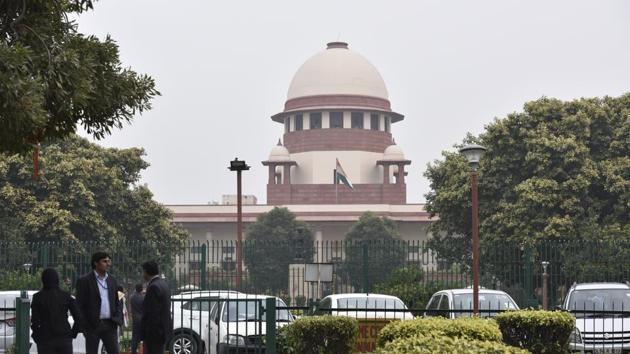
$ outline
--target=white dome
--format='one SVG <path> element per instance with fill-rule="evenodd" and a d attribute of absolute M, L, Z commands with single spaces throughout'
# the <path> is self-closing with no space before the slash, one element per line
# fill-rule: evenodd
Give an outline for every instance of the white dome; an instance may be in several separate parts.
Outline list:
<path fill-rule="evenodd" d="M 290 154 L 287 148 L 281 145 L 276 145 L 271 149 L 268 160 L 271 161 L 289 161 L 290 159 Z"/>
<path fill-rule="evenodd" d="M 384 160 L 396 161 L 400 161 L 405 160 L 404 154 L 402 150 L 398 145 L 394 144 L 387 147 L 384 152 L 383 159 Z"/>
<path fill-rule="evenodd" d="M 388 100 L 388 92 L 384 80 L 373 65 L 361 55 L 348 49 L 347 43 L 339 42 L 328 43 L 327 49 L 316 54 L 307 60 L 298 70 L 292 80 L 288 91 L 287 100 L 301 97 L 321 95 L 353 95 L 375 97 Z"/>

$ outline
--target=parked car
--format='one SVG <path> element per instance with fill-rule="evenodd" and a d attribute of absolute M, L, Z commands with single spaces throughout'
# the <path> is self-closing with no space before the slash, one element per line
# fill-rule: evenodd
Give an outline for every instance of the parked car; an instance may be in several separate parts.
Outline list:
<path fill-rule="evenodd" d="M 210 346 L 210 312 L 214 306 L 218 305 L 221 299 L 231 298 L 243 294 L 239 292 L 227 290 L 213 290 L 209 291 L 190 291 L 171 296 L 172 312 L 174 327 L 174 334 L 168 345 L 168 348 L 171 354 L 193 354 L 204 353 Z"/>
<path fill-rule="evenodd" d="M 264 337 L 266 333 L 266 314 L 261 309 L 261 304 L 264 311 L 267 299 L 272 297 L 265 295 L 240 294 L 223 300 L 211 309 L 210 316 L 212 320 L 210 327 L 210 354 L 246 353 L 255 352 L 264 352 Z M 279 327 L 286 325 L 294 320 L 294 316 L 286 309 L 277 309 L 276 314 L 276 320 Z M 281 299 L 276 297 L 276 307 L 287 307 L 286 303 Z"/>
<path fill-rule="evenodd" d="M 336 294 L 324 297 L 320 302 L 319 307 L 316 311 L 316 314 L 330 314 L 334 316 L 345 316 L 362 319 L 413 319 L 414 317 L 408 310 L 407 306 L 398 298 L 394 296 L 378 294 L 352 293 Z"/>
<path fill-rule="evenodd" d="M 630 286 L 622 283 L 583 283 L 573 285 L 569 291 L 562 306 L 564 310 L 573 311 L 576 321 L 576 328 L 570 339 L 570 347 L 571 351 L 613 353 L 630 352 L 630 317 L 624 314 L 604 313 L 604 311 L 630 311 Z"/>
<path fill-rule="evenodd" d="M 8 311 L 4 310 L 0 312 L 0 353 L 4 353 L 15 344 L 16 330 L 16 315 L 15 311 Z M 0 308 L 8 309 L 16 306 L 15 299 L 21 296 L 21 291 L 0 291 Z M 32 301 L 32 297 L 38 291 L 27 291 L 28 298 Z M 30 337 L 31 348 L 34 347 L 32 339 Z"/>
<path fill-rule="evenodd" d="M 472 315 L 473 303 L 473 292 L 472 288 L 459 289 L 441 290 L 432 295 L 426 307 L 425 316 L 441 316 L 452 319 L 459 317 L 466 316 L 470 317 Z M 489 312 L 488 310 L 518 310 L 519 308 L 513 299 L 506 293 L 502 291 L 485 289 L 481 288 L 479 291 L 479 308 L 481 317 L 495 317 L 500 312 L 496 311 Z M 450 313 L 449 310 L 457 310 Z M 463 312 L 456 312 L 458 310 Z"/>

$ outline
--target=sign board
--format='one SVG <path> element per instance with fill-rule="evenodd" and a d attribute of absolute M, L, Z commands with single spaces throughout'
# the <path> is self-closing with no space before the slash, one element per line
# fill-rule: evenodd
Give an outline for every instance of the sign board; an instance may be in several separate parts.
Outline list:
<path fill-rule="evenodd" d="M 332 282 L 333 274 L 333 264 L 329 263 L 306 263 L 305 266 L 305 281 L 310 282 Z"/>
<path fill-rule="evenodd" d="M 394 319 L 358 319 L 359 327 L 359 332 L 356 345 L 356 351 L 364 353 L 365 352 L 374 352 L 376 349 L 377 339 L 378 335 L 383 327 Z"/>

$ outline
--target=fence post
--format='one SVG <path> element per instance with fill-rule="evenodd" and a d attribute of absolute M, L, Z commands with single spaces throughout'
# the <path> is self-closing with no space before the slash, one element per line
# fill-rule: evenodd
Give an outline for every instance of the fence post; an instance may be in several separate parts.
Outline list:
<path fill-rule="evenodd" d="M 208 290 L 208 286 L 207 281 L 208 283 L 207 274 L 207 247 L 205 243 L 204 242 L 201 246 L 201 259 L 200 263 L 201 289 L 204 290 Z"/>
<path fill-rule="evenodd" d="M 16 309 L 16 354 L 28 354 L 30 344 L 29 337 L 30 333 L 29 329 L 30 325 L 29 317 L 30 311 L 30 301 L 28 298 L 26 291 L 22 291 L 21 296 L 17 298 L 15 303 Z"/>
<path fill-rule="evenodd" d="M 526 245 L 525 248 L 523 257 L 524 267 L 524 285 L 526 297 L 525 301 L 526 307 L 535 307 L 539 305 L 536 299 L 535 294 L 533 280 L 533 270 L 534 264 L 533 249 L 530 245 Z"/>
<path fill-rule="evenodd" d="M 266 343 L 265 354 L 277 354 L 276 345 L 276 297 L 270 297 L 266 299 L 266 306 L 265 310 L 266 320 Z"/>
<path fill-rule="evenodd" d="M 368 294 L 369 290 L 369 280 L 368 261 L 369 263 L 368 256 L 368 243 L 363 241 L 362 246 L 362 258 L 363 288 L 363 292 Z"/>

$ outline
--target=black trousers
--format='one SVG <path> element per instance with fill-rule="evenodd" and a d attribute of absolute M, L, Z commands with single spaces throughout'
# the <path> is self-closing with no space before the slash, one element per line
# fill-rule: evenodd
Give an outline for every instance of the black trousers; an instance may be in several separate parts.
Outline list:
<path fill-rule="evenodd" d="M 165 340 L 162 338 L 145 338 L 143 342 L 144 346 L 144 354 L 164 354 L 165 348 Z"/>
<path fill-rule="evenodd" d="M 137 326 L 135 321 L 132 328 L 131 349 L 131 354 L 137 354 L 137 350 L 140 342 L 140 332 L 141 330 L 139 324 Z"/>
<path fill-rule="evenodd" d="M 72 338 L 56 338 L 50 340 L 43 343 L 37 343 L 37 350 L 38 354 L 73 354 Z"/>
<path fill-rule="evenodd" d="M 86 344 L 86 354 L 98 354 L 98 345 L 101 340 L 108 354 L 119 354 L 118 336 L 117 329 L 117 325 L 115 322 L 108 320 L 101 320 L 96 328 L 92 330 L 86 330 L 84 334 Z"/>

